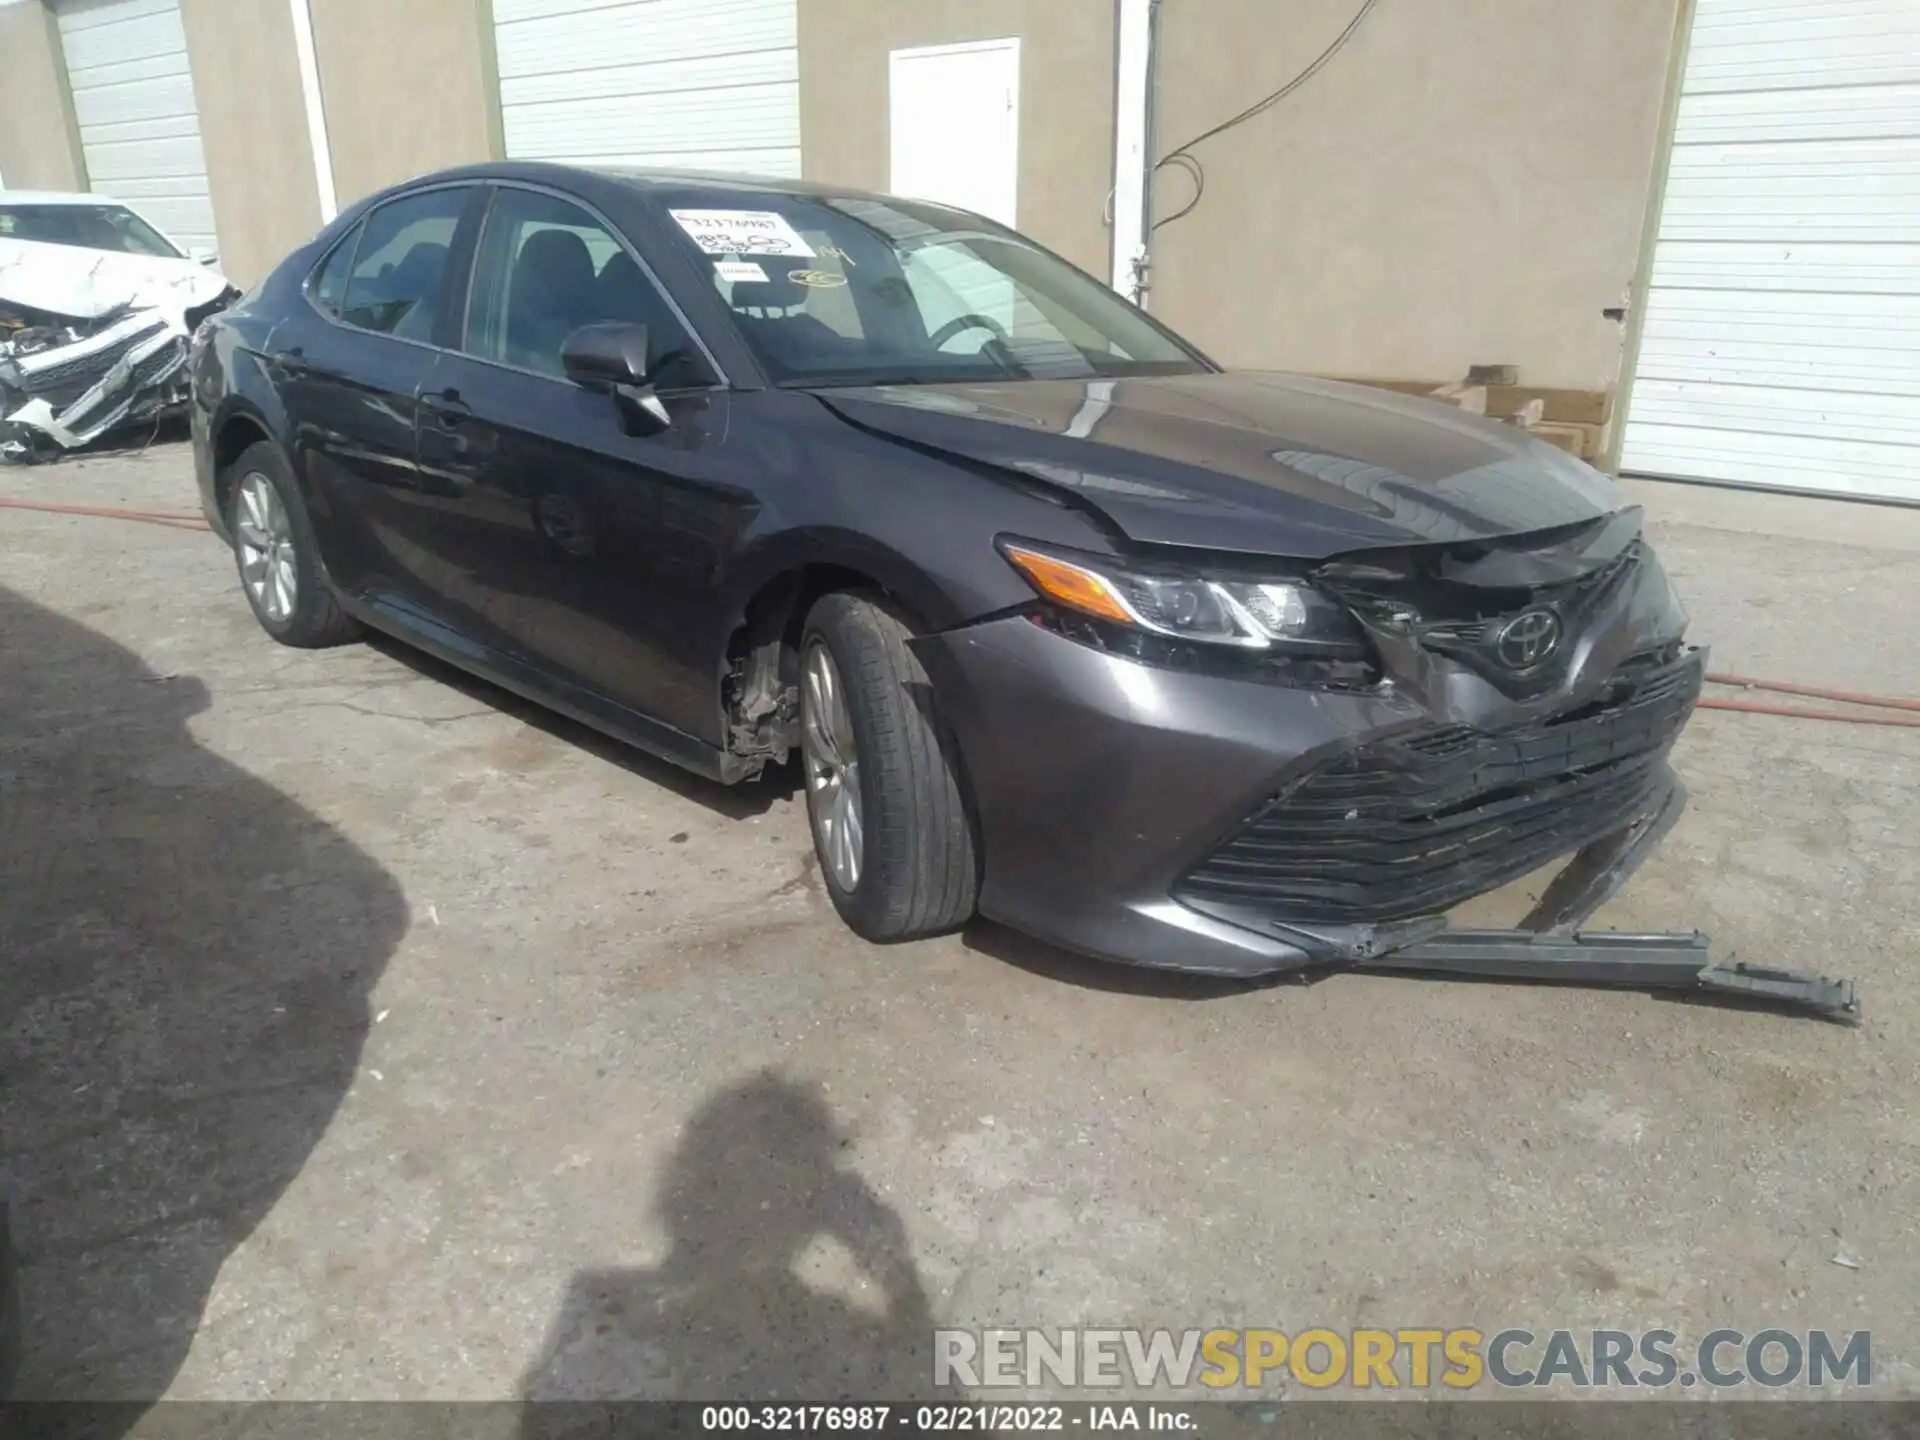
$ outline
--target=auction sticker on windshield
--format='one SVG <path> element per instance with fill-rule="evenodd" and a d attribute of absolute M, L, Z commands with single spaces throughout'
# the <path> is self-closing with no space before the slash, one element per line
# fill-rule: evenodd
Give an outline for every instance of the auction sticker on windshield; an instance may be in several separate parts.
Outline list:
<path fill-rule="evenodd" d="M 675 209 L 669 211 L 674 219 L 705 253 L 713 255 L 760 255 L 814 258 L 815 253 L 784 217 L 775 212 L 735 210 Z"/>
<path fill-rule="evenodd" d="M 719 259 L 714 266 L 714 272 L 717 278 L 733 283 L 766 283 L 769 277 L 758 263 L 728 259 Z"/>

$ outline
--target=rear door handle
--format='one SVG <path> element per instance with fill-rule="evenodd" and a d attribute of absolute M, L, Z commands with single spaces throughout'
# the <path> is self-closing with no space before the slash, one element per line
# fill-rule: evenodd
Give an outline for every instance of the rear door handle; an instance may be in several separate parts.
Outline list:
<path fill-rule="evenodd" d="M 302 347 L 296 346 L 287 350 L 267 353 L 266 360 L 268 370 L 277 380 L 305 375 L 308 369 Z"/>
<path fill-rule="evenodd" d="M 424 394 L 419 401 L 421 405 L 445 423 L 455 424 L 472 416 L 472 408 L 453 390 Z"/>

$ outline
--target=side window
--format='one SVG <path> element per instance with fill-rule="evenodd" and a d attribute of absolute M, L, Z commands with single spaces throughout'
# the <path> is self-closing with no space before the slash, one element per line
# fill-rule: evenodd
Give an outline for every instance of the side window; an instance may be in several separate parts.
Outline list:
<path fill-rule="evenodd" d="M 471 192 L 467 187 L 431 191 L 391 201 L 374 210 L 364 223 L 339 314 L 345 324 L 424 342 L 433 334 L 440 291 L 460 213 Z"/>
<path fill-rule="evenodd" d="M 587 211 L 564 199 L 537 192 L 502 187 L 496 193 L 483 230 L 470 292 L 465 349 L 481 358 L 556 376 L 564 374 L 560 354 L 566 338 L 583 325 L 610 320 L 647 325 L 651 361 L 657 368 L 676 354 L 689 356 L 685 383 L 699 372 L 691 357 L 693 347 L 668 302 L 621 243 Z M 659 379 L 662 387 L 674 384 L 671 368 Z"/>
<path fill-rule="evenodd" d="M 326 313 L 338 319 L 345 293 L 349 266 L 352 262 L 362 226 L 357 226 L 329 252 L 309 283 L 308 292 L 313 303 Z"/>

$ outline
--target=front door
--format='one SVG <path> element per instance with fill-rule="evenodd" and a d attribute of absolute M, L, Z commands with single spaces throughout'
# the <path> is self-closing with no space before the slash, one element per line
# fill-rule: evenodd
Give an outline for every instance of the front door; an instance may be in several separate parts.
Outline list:
<path fill-rule="evenodd" d="M 496 189 L 475 257 L 464 339 L 457 352 L 442 355 L 423 389 L 419 445 L 423 484 L 459 498 L 445 518 L 450 562 L 440 578 L 462 614 L 478 614 L 481 643 L 538 671 L 567 699 L 576 691 L 715 745 L 720 743 L 711 596 L 723 562 L 752 514 L 749 491 L 729 481 L 723 449 L 728 404 L 672 308 L 628 248 L 592 212 L 550 193 L 504 186 Z M 563 342 L 578 327 L 601 320 L 647 324 L 654 357 L 688 356 L 667 364 L 658 384 L 673 423 L 654 436 L 629 434 L 613 396 L 567 380 L 560 361 Z"/>

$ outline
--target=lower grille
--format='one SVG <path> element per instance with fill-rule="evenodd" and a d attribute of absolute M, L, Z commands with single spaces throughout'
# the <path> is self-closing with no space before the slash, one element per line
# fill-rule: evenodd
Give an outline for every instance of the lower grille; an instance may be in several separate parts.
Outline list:
<path fill-rule="evenodd" d="M 1437 912 L 1500 886 L 1633 821 L 1659 788 L 1661 764 L 1700 695 L 1700 667 L 1694 658 L 1660 655 L 1629 664 L 1601 699 L 1544 720 L 1496 733 L 1446 726 L 1363 746 L 1316 769 L 1260 809 L 1237 833 L 1175 887 L 1175 897 L 1203 908 L 1253 908 L 1278 918 L 1333 923 L 1377 922 Z"/>

